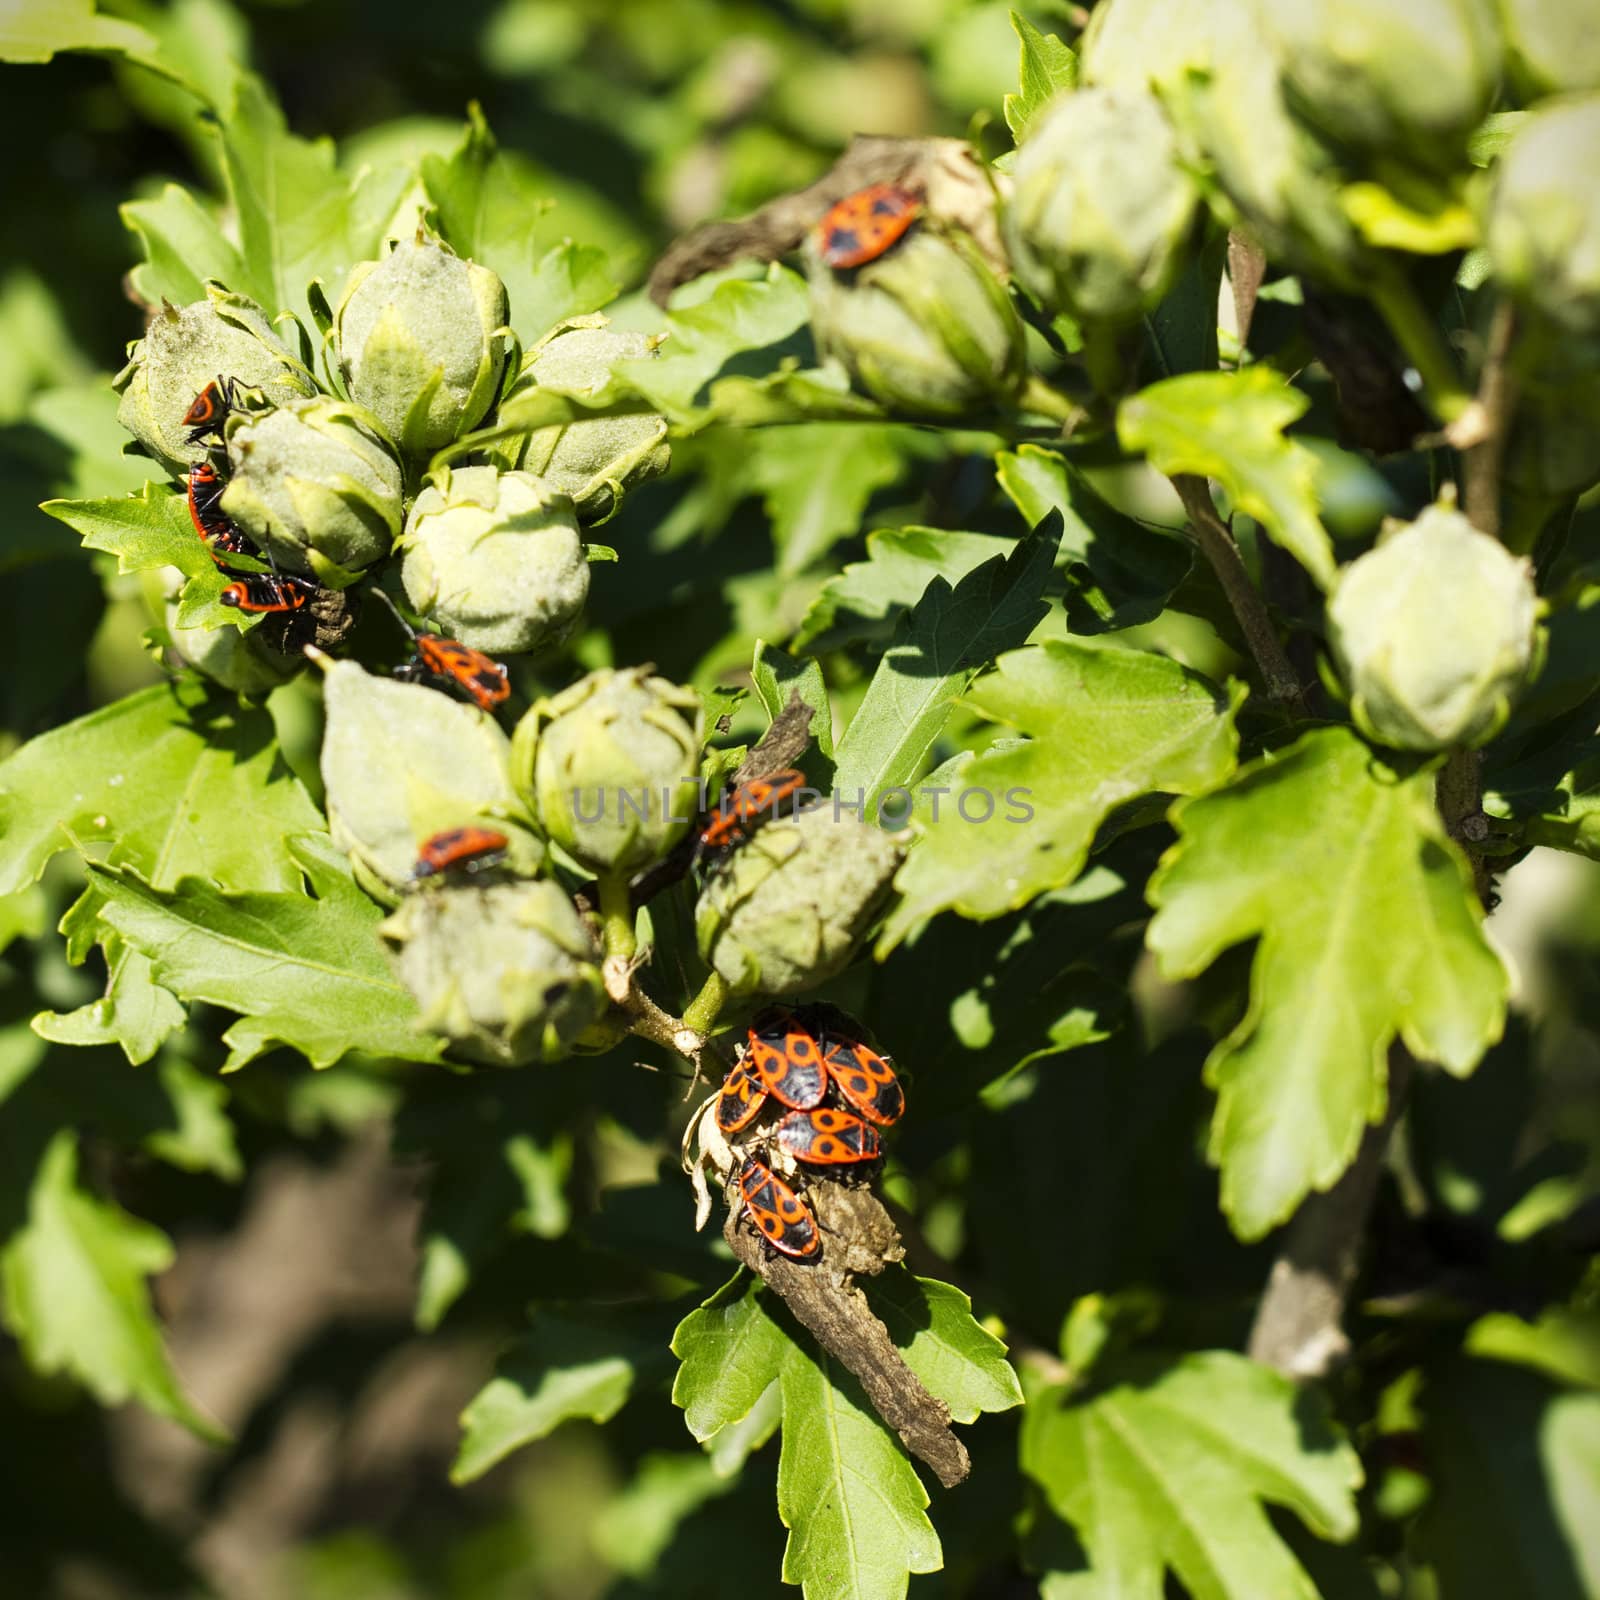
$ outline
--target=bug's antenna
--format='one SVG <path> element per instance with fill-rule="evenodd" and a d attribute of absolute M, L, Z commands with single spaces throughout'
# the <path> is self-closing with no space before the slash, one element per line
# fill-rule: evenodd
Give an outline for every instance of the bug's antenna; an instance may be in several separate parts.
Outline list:
<path fill-rule="evenodd" d="M 368 586 L 368 592 L 380 599 L 414 643 L 417 638 L 418 630 L 408 622 L 396 604 L 382 588 L 375 584 Z"/>

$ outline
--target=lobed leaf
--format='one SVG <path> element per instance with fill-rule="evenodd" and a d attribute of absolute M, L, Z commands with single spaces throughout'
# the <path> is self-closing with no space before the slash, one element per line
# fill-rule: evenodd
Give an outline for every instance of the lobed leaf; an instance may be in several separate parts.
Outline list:
<path fill-rule="evenodd" d="M 1173 819 L 1179 835 L 1148 888 L 1157 911 L 1147 938 L 1168 976 L 1194 977 L 1232 945 L 1256 938 L 1248 1013 L 1211 1053 L 1205 1070 L 1219 1097 L 1211 1137 L 1211 1159 L 1222 1167 L 1222 1203 L 1240 1237 L 1257 1238 L 1285 1219 L 1310 1190 L 1330 1187 L 1353 1157 L 1364 1128 L 1386 1110 L 1388 1047 L 1398 1035 L 1416 1056 L 1464 1076 L 1502 1030 L 1507 991 L 1506 971 L 1486 939 L 1468 868 L 1444 832 L 1434 805 L 1431 771 L 1404 776 L 1387 768 L 1350 729 L 1327 727 L 1242 770 L 1228 788 L 1177 807 Z"/>
<path fill-rule="evenodd" d="M 1005 119 L 1016 143 L 1021 144 L 1032 121 L 1057 94 L 1077 88 L 1079 74 L 1078 57 L 1058 36 L 1042 32 L 1017 11 L 1011 11 L 1010 22 L 1020 42 L 1019 93 L 1005 95 L 1003 105 Z"/>
<path fill-rule="evenodd" d="M 938 820 L 918 819 L 918 837 L 895 881 L 901 898 L 888 920 L 878 949 L 882 957 L 921 923 L 944 909 L 977 919 L 999 916 L 1078 876 L 1098 828 L 1113 809 L 1145 794 L 1200 792 L 1225 780 L 1236 761 L 1237 737 L 1233 722 L 1244 692 L 1224 693 L 1176 662 L 1151 654 L 1054 640 L 1008 653 L 964 698 L 973 710 L 1030 736 L 1028 742 L 990 751 L 961 767 L 957 802 L 947 802 Z M 959 790 L 984 794 L 989 815 L 969 822 L 960 807 Z"/>

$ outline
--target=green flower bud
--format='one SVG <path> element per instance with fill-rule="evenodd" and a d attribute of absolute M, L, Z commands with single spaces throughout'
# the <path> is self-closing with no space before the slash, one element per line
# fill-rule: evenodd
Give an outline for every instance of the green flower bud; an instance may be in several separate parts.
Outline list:
<path fill-rule="evenodd" d="M 437 832 L 477 822 L 496 828 L 510 839 L 509 866 L 531 874 L 542 864 L 543 848 L 526 830 L 529 819 L 509 779 L 510 742 L 491 716 L 434 689 L 367 674 L 352 661 L 332 664 L 323 685 L 326 723 L 320 760 L 331 834 L 336 845 L 348 853 L 359 880 L 378 899 L 389 901 L 410 884 L 421 844 Z"/>
<path fill-rule="evenodd" d="M 339 364 L 351 397 L 372 411 L 408 457 L 426 457 L 478 425 L 495 400 L 513 337 L 506 325 L 509 309 L 505 285 L 491 269 L 460 258 L 439 242 L 419 234 L 414 242 L 397 244 L 384 258 L 355 266 L 333 323 Z"/>
<path fill-rule="evenodd" d="M 249 696 L 263 696 L 295 676 L 305 666 L 304 654 L 287 655 L 273 648 L 262 636 L 262 628 L 243 629 L 229 624 L 214 628 L 180 628 L 177 619 L 184 574 L 170 568 L 164 611 L 165 626 L 174 651 L 185 662 L 224 687 Z"/>
<path fill-rule="evenodd" d="M 263 310 L 248 298 L 207 285 L 207 298 L 179 309 L 166 304 L 152 317 L 144 337 L 129 347 L 129 362 L 112 382 L 121 395 L 117 419 L 169 472 L 183 473 L 199 453 L 181 421 L 198 394 L 218 377 L 235 379 L 242 388 L 261 390 L 271 402 L 279 404 L 317 392 L 313 377 L 276 336 Z"/>
<path fill-rule="evenodd" d="M 764 823 L 707 882 L 697 905 L 696 928 L 700 954 L 739 994 L 795 995 L 824 981 L 846 967 L 885 900 L 901 856 L 895 837 L 846 813 L 839 817 L 826 801 L 817 809 Z"/>
<path fill-rule="evenodd" d="M 703 712 L 699 696 L 641 668 L 594 672 L 559 694 L 536 704 L 519 723 L 512 745 L 512 780 L 534 809 L 543 833 L 586 868 L 599 874 L 632 874 L 664 856 L 681 839 L 698 808 L 698 775 L 703 733 Z"/>
<path fill-rule="evenodd" d="M 448 633 L 468 645 L 495 654 L 527 652 L 561 640 L 581 613 L 589 590 L 589 568 L 570 499 L 527 472 L 501 472 L 486 466 L 442 470 L 415 500 L 403 540 L 402 580 L 411 606 L 434 617 Z"/>
<path fill-rule="evenodd" d="M 1570 0 L 1498 0 L 1498 9 L 1513 76 L 1521 88 L 1525 99 L 1535 99 L 1547 94 L 1600 89 L 1600 34 L 1592 12 Z"/>
<path fill-rule="evenodd" d="M 1492 106 L 1503 64 L 1493 0 L 1308 0 L 1271 0 L 1259 8 L 1259 19 L 1276 49 L 1298 114 L 1334 140 L 1379 155 L 1442 170 L 1465 164 L 1466 139 Z"/>
<path fill-rule="evenodd" d="M 516 1066 L 562 1058 L 599 1018 L 606 1004 L 596 945 L 567 895 L 552 881 L 449 887 L 412 894 L 379 926 L 400 977 L 422 1008 L 421 1026 L 448 1039 L 458 1056 L 490 1065 Z"/>
<path fill-rule="evenodd" d="M 1003 404 L 1015 398 L 1024 376 L 1024 331 L 1008 293 L 971 244 L 958 235 L 944 236 L 926 217 L 904 240 L 883 256 L 847 273 L 836 272 L 822 261 L 813 239 L 806 252 L 813 330 L 820 351 L 841 361 L 857 384 L 881 404 L 907 416 L 955 418 Z"/>
<path fill-rule="evenodd" d="M 1044 303 L 1083 319 L 1119 323 L 1133 321 L 1160 301 L 1181 268 L 1194 225 L 1199 194 L 1179 163 L 1176 137 L 1156 98 L 1144 90 L 1089 89 L 1062 96 L 1031 128 L 1012 166 L 1013 195 L 1005 214 L 1007 244 L 1018 279 Z"/>
<path fill-rule="evenodd" d="M 1533 113 L 1501 158 L 1489 205 L 1485 240 L 1496 278 L 1508 290 L 1568 333 L 1589 339 L 1600 334 L 1600 120 L 1599 94 L 1552 102 Z"/>
<path fill-rule="evenodd" d="M 592 418 L 535 430 L 500 447 L 493 453 L 504 466 L 534 473 L 554 488 L 571 496 L 583 523 L 601 523 L 616 511 L 624 489 L 666 471 L 670 458 L 667 421 L 657 414 Z M 580 398 L 600 393 L 611 379 L 613 363 L 656 356 L 659 338 L 605 327 L 605 317 L 572 319 L 531 353 L 506 401 L 541 388 Z"/>
<path fill-rule="evenodd" d="M 1329 640 L 1350 691 L 1355 722 L 1374 740 L 1401 749 L 1432 750 L 1485 744 L 1504 725 L 1514 700 L 1538 665 L 1538 602 L 1528 562 L 1512 556 L 1497 540 L 1481 533 L 1453 508 L 1433 506 L 1412 523 L 1392 527 L 1375 548 L 1345 568 L 1328 608 Z"/>
<path fill-rule="evenodd" d="M 362 408 L 325 396 L 293 401 L 266 413 L 232 417 L 225 433 L 232 475 L 220 501 L 223 510 L 260 547 L 288 571 L 311 574 L 337 588 L 391 550 L 402 516 L 402 480 L 399 466 L 383 441 L 376 419 Z"/>

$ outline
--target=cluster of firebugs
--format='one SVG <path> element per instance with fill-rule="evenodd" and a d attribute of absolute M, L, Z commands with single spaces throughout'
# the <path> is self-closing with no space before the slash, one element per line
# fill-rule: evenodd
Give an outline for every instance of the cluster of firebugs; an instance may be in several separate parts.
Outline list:
<path fill-rule="evenodd" d="M 872 1166 L 882 1157 L 878 1128 L 894 1123 L 904 1110 L 903 1090 L 887 1061 L 854 1035 L 848 1018 L 827 1006 L 764 1012 L 750 1028 L 746 1051 L 721 1089 L 715 1114 L 718 1126 L 729 1136 L 747 1128 L 770 1097 L 789 1109 L 771 1136 L 796 1162 L 811 1166 Z M 224 426 L 242 400 L 236 380 L 220 376 L 197 394 L 181 422 L 203 454 L 191 467 L 186 484 L 188 507 L 196 532 L 218 568 L 232 580 L 221 593 L 220 603 L 247 613 L 291 613 L 304 609 L 322 587 L 309 578 L 279 572 L 268 555 L 269 572 L 246 571 L 233 564 L 239 556 L 261 562 L 262 554 L 220 507 L 227 480 L 219 464 Z M 851 270 L 880 256 L 903 237 L 922 211 L 918 196 L 896 185 L 879 182 L 835 203 L 816 227 L 821 258 L 835 270 Z M 510 695 L 506 667 L 459 641 L 416 630 L 394 611 L 412 641 L 413 655 L 394 672 L 399 679 L 431 681 L 490 712 Z M 738 1176 L 742 1203 L 751 1220 L 773 1248 L 796 1259 L 815 1260 L 821 1248 L 816 1218 L 788 1184 L 755 1156 L 748 1156 Z M 695 858 L 732 849 L 805 780 L 794 768 L 741 784 L 721 804 L 696 837 Z M 476 872 L 500 863 L 509 845 L 506 835 L 479 825 L 434 833 L 421 847 L 412 878 L 420 880 L 457 870 Z"/>

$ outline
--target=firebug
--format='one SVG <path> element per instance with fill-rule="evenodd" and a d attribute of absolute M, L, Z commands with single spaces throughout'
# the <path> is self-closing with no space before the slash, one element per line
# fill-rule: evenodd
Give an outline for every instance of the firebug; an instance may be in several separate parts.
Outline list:
<path fill-rule="evenodd" d="M 419 880 L 458 868 L 470 872 L 476 872 L 496 864 L 502 859 L 509 843 L 507 836 L 497 831 L 477 826 L 467 826 L 435 833 L 422 844 L 412 878 Z"/>
<path fill-rule="evenodd" d="M 821 1238 L 815 1219 L 809 1208 L 783 1180 L 755 1158 L 747 1158 L 739 1172 L 739 1187 L 746 1214 L 773 1249 L 798 1260 L 817 1260 L 821 1253 Z"/>
<path fill-rule="evenodd" d="M 724 1134 L 738 1133 L 752 1121 L 768 1098 L 767 1092 L 743 1063 L 730 1070 L 718 1096 L 715 1112 L 715 1120 L 718 1127 Z"/>
<path fill-rule="evenodd" d="M 181 425 L 189 430 L 188 439 L 191 444 L 198 444 L 210 436 L 220 440 L 227 417 L 239 406 L 241 391 L 236 379 L 219 376 L 198 393 L 183 418 Z"/>
<path fill-rule="evenodd" d="M 724 797 L 717 811 L 699 834 L 698 853 L 720 849 L 743 842 L 753 827 L 783 802 L 804 787 L 805 777 L 798 769 L 789 768 L 740 784 L 731 795 Z"/>
<path fill-rule="evenodd" d="M 371 591 L 382 600 L 411 639 L 414 651 L 412 658 L 395 670 L 394 676 L 404 681 L 435 679 L 443 686 L 458 690 L 482 710 L 488 712 L 508 698 L 510 692 L 506 667 L 485 653 L 454 640 L 413 628 L 384 590 L 374 587 Z"/>
<path fill-rule="evenodd" d="M 823 262 L 835 269 L 856 268 L 881 256 L 905 235 L 922 211 L 921 201 L 911 191 L 891 183 L 876 183 L 854 193 L 837 202 L 817 224 L 816 237 Z"/>
<path fill-rule="evenodd" d="M 870 1122 L 885 1126 L 898 1121 L 904 1110 L 904 1090 L 899 1080 L 886 1059 L 862 1042 L 830 1038 L 825 1041 L 824 1061 L 829 1077 L 852 1107 Z"/>
<path fill-rule="evenodd" d="M 319 587 L 309 580 L 289 575 L 260 573 L 247 575 L 228 585 L 219 596 L 220 604 L 249 613 L 279 613 L 300 610 Z"/>
<path fill-rule="evenodd" d="M 849 1111 L 823 1106 L 807 1111 L 792 1111 L 777 1125 L 776 1138 L 779 1145 L 796 1160 L 815 1165 L 841 1165 L 876 1161 L 883 1152 L 877 1130 Z"/>
<path fill-rule="evenodd" d="M 225 562 L 223 557 L 229 555 L 257 556 L 256 550 L 220 509 L 220 500 L 227 483 L 211 462 L 202 460 L 191 468 L 187 481 L 187 500 L 192 522 L 216 564 L 230 575 L 243 576 Z"/>
<path fill-rule="evenodd" d="M 821 1104 L 827 1085 L 827 1075 L 818 1039 L 796 1021 L 793 1013 L 780 1008 L 771 1008 L 757 1017 L 749 1029 L 744 1066 L 753 1073 L 761 1088 L 792 1109 L 807 1110 Z"/>

